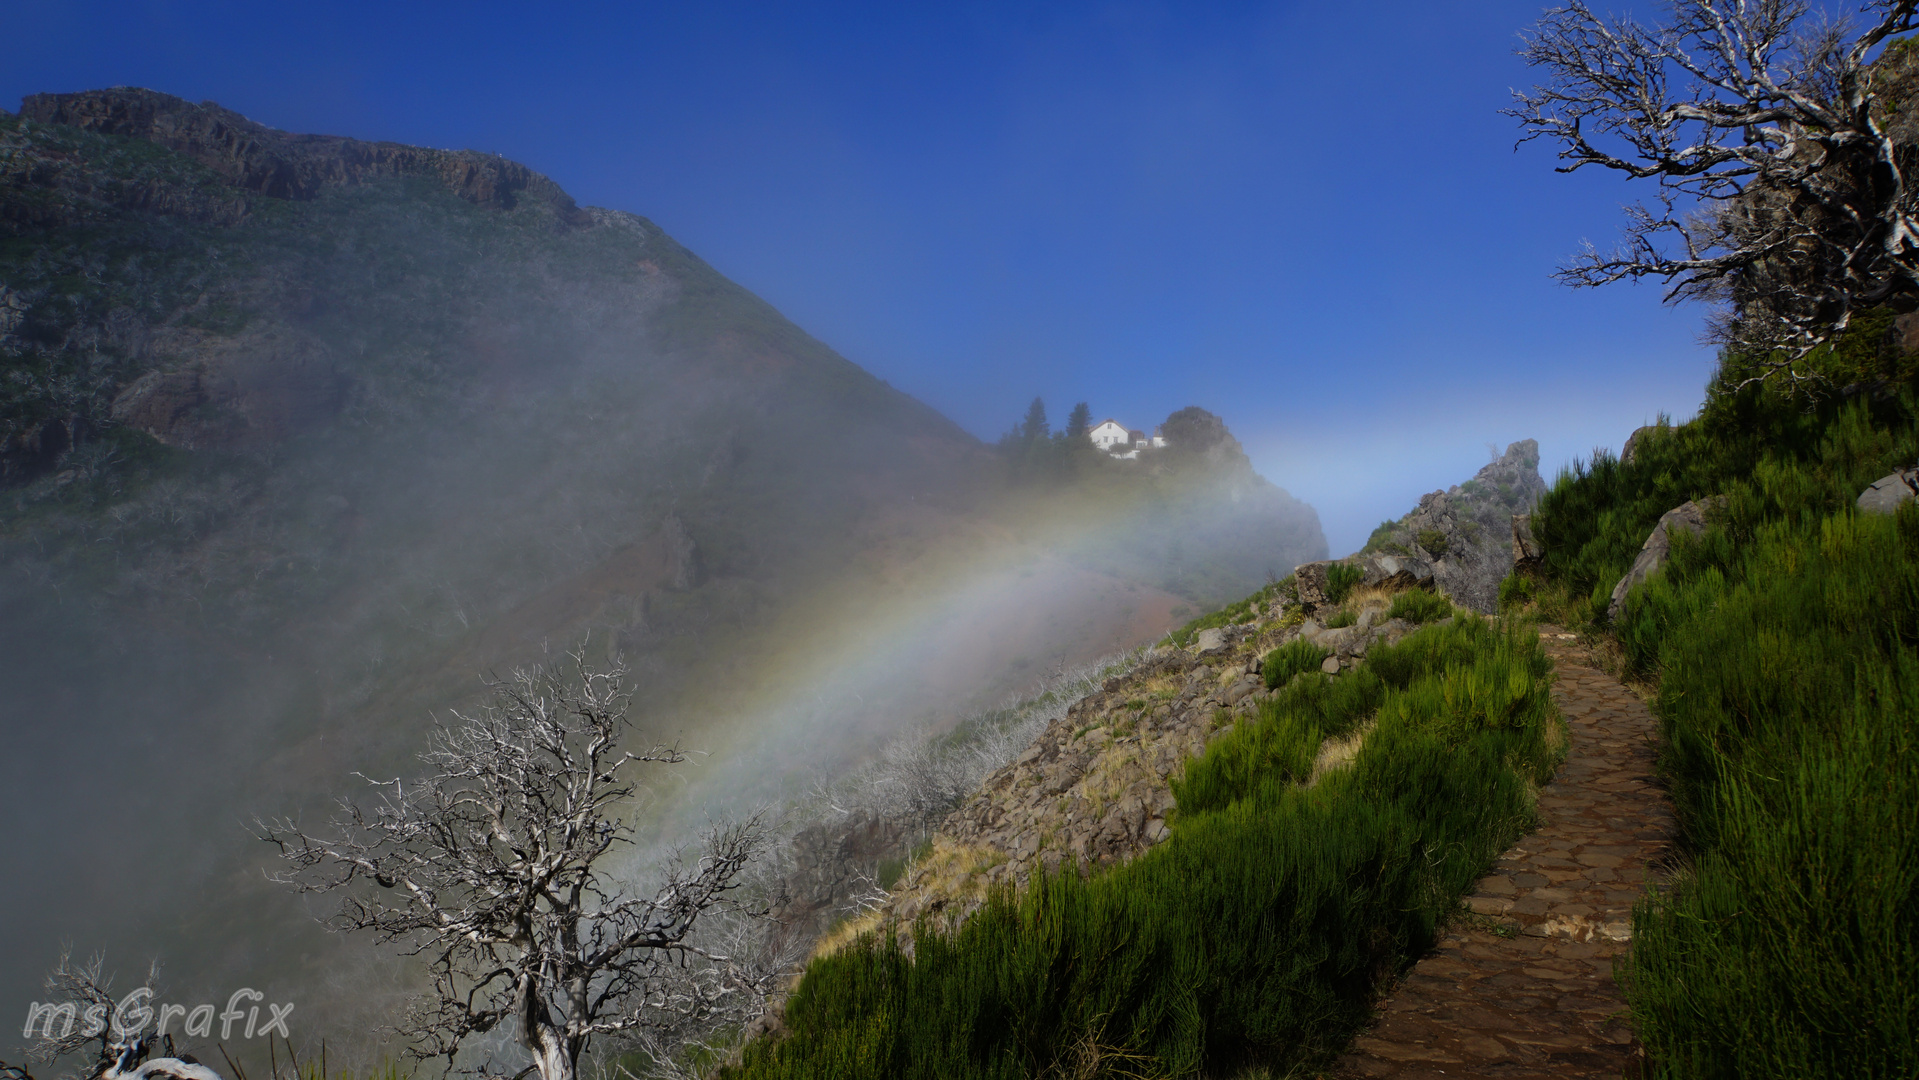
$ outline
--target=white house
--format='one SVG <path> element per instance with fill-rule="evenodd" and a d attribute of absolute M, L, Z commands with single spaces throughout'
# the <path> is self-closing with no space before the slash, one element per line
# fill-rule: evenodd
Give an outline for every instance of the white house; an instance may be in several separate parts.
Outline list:
<path fill-rule="evenodd" d="M 1150 438 L 1142 431 L 1129 429 L 1115 420 L 1108 418 L 1090 429 L 1087 434 L 1096 447 L 1116 457 L 1127 460 L 1136 459 L 1143 448 L 1165 448 L 1166 442 L 1158 427 Z"/>
<path fill-rule="evenodd" d="M 1089 430 L 1088 436 L 1097 448 L 1111 452 L 1118 447 L 1128 444 L 1132 438 L 1132 433 L 1123 425 L 1109 417 Z"/>

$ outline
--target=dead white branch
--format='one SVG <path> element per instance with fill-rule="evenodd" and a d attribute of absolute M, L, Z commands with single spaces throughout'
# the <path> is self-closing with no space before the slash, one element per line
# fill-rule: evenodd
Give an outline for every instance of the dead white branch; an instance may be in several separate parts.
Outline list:
<path fill-rule="evenodd" d="M 1524 142 L 1540 138 L 1558 145 L 1562 173 L 1592 166 L 1658 182 L 1653 204 L 1630 207 L 1621 246 L 1606 253 L 1589 246 L 1557 275 L 1576 287 L 1651 277 L 1667 283 L 1667 300 L 1702 299 L 1722 305 L 1713 336 L 1744 353 L 1772 357 L 1765 371 L 1800 378 L 1794 363 L 1844 330 L 1856 313 L 1881 305 L 1919 303 L 1919 205 L 1905 177 L 1919 161 L 1909 140 L 1897 138 L 1891 87 L 1904 68 L 1872 61 L 1888 39 L 1919 27 L 1919 0 L 1872 0 L 1860 9 L 1869 23 L 1864 30 L 1815 14 L 1804 0 L 1676 0 L 1664 26 L 1601 17 L 1577 0 L 1544 13 L 1519 53 L 1548 77 L 1544 84 L 1514 95 Z"/>
<path fill-rule="evenodd" d="M 767 840 L 763 815 L 711 829 L 697 850 L 669 861 L 662 882 L 649 892 L 635 891 L 610 875 L 605 856 L 632 840 L 624 815 L 637 791 L 636 768 L 685 760 L 679 748 L 662 745 L 637 753 L 622 748 L 630 727 L 624 664 L 597 671 L 580 651 L 563 674 L 538 669 L 492 683 L 489 703 L 438 727 L 423 758 L 430 771 L 417 780 L 368 781 L 375 796 L 367 803 L 343 801 L 331 825 L 315 834 L 290 821 L 262 823 L 262 834 L 289 864 L 275 879 L 299 891 L 343 894 L 332 925 L 344 931 L 368 931 L 427 961 L 433 989 L 398 1025 L 416 1057 L 453 1059 L 467 1041 L 508 1024 L 544 1080 L 573 1080 L 582 1054 L 596 1037 L 688 1029 L 753 1018 L 771 980 L 728 936 L 700 932 L 722 915 L 740 925 L 766 913 L 741 898 L 742 873 Z"/>

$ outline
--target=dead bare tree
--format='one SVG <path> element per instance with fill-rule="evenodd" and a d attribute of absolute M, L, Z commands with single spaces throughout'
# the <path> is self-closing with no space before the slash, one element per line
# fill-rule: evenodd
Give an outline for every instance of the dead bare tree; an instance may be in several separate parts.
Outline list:
<path fill-rule="evenodd" d="M 262 823 L 262 834 L 291 865 L 274 877 L 301 892 L 345 892 L 332 925 L 341 930 L 371 932 L 427 960 L 433 987 L 396 1027 L 417 1059 L 444 1058 L 450 1071 L 463 1044 L 506 1023 L 524 1046 L 543 1080 L 573 1080 L 582 1055 L 595 1037 L 636 1035 L 650 1028 L 680 1032 L 753 1019 L 775 973 L 758 969 L 751 956 L 715 946 L 724 936 L 701 933 L 717 917 L 750 920 L 765 913 L 739 898 L 742 873 L 766 841 L 763 817 L 713 828 L 696 854 L 671 859 L 651 896 L 629 889 L 610 873 L 608 854 L 631 841 L 632 829 L 620 816 L 636 793 L 635 767 L 684 761 L 677 747 L 659 746 L 638 754 L 620 749 L 629 726 L 624 664 L 600 671 L 588 665 L 581 648 L 565 677 L 540 669 L 492 683 L 488 704 L 437 728 L 424 760 L 432 771 L 416 781 L 368 782 L 381 794 L 371 809 L 347 800 L 322 837 L 291 822 Z"/>
<path fill-rule="evenodd" d="M 29 1036 L 36 1020 L 41 1024 L 39 1035 L 27 1049 L 28 1059 L 50 1063 L 93 1046 L 95 1061 L 90 1069 L 76 1075 L 92 1080 L 222 1080 L 216 1072 L 188 1056 L 174 1056 L 171 1038 L 146 1029 L 153 1013 L 149 1007 L 158 977 L 158 964 L 150 965 L 140 986 L 115 998 L 112 976 L 105 973 L 105 955 L 97 952 L 85 963 L 76 962 L 68 949 L 63 948 L 57 965 L 43 983 L 51 999 L 43 1005 L 37 1002 L 26 1027 Z M 0 1066 L 8 1080 L 33 1080 L 24 1068 Z M 167 1056 L 149 1059 L 154 1050 L 163 1046 Z"/>
<path fill-rule="evenodd" d="M 1603 18 L 1578 0 L 1545 12 L 1519 53 L 1548 76 L 1545 84 L 1514 94 L 1524 142 L 1539 138 L 1558 143 L 1561 173 L 1594 166 L 1658 182 L 1657 204 L 1628 206 L 1622 246 L 1604 254 L 1590 245 L 1557 275 L 1569 285 L 1590 286 L 1646 277 L 1666 282 L 1668 302 L 1696 298 L 1721 305 L 1709 336 L 1759 361 L 1754 377 L 1810 378 L 1796 363 L 1846 329 L 1855 313 L 1887 304 L 1910 308 L 1919 299 L 1919 200 L 1905 178 L 1919 158 L 1896 108 L 1911 86 L 1903 61 L 1881 63 L 1875 54 L 1892 36 L 1919 27 L 1919 0 L 1870 0 L 1861 7 L 1871 24 L 1862 32 L 1797 0 L 1674 0 L 1665 26 Z"/>

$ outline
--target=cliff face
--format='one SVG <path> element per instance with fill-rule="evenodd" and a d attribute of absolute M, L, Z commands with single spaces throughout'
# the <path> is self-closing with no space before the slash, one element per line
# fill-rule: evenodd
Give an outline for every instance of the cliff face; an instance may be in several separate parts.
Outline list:
<path fill-rule="evenodd" d="M 212 102 L 197 103 L 142 88 L 123 87 L 75 93 L 31 95 L 23 99 L 20 117 L 39 123 L 64 125 L 91 133 L 133 138 L 166 148 L 207 168 L 236 190 L 278 199 L 312 200 L 326 187 L 358 184 L 378 179 L 418 177 L 436 180 L 457 196 L 478 206 L 507 210 L 528 199 L 546 204 L 565 225 L 587 225 L 591 219 L 551 180 L 516 162 L 473 151 L 446 151 L 336 136 L 292 134 L 259 124 Z"/>

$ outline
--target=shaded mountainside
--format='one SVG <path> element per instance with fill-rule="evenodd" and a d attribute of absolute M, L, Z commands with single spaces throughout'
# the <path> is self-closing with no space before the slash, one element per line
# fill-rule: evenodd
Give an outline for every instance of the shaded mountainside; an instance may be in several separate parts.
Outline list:
<path fill-rule="evenodd" d="M 139 89 L 30 97 L 18 115 L 0 114 L 0 561 L 0 684 L 7 688 L 6 813 L 28 822 L 66 804 L 73 776 L 119 794 L 8 851 L 14 879 L 87 882 L 72 895 L 10 895 L 0 916 L 21 993 L 38 984 L 53 939 L 168 956 L 187 985 L 259 960 L 261 940 L 294 941 L 267 963 L 324 966 L 329 955 L 290 906 L 265 890 L 236 819 L 321 806 L 353 770 L 407 771 L 432 711 L 473 699 L 477 672 L 535 662 L 581 639 L 633 662 L 650 733 L 715 751 L 702 791 L 761 798 L 858 754 L 904 724 L 936 724 L 1065 665 L 1154 639 L 1184 616 L 1324 552 L 1316 517 L 1249 470 L 1190 463 L 1160 485 L 1140 470 L 1043 491 L 1017 481 L 1002 458 L 933 410 L 844 360 L 639 216 L 575 205 L 550 179 L 494 156 L 277 132 L 221 108 Z M 129 875 L 146 882 L 136 898 L 112 886 Z M 154 785 L 154 774 L 219 781 Z"/>

